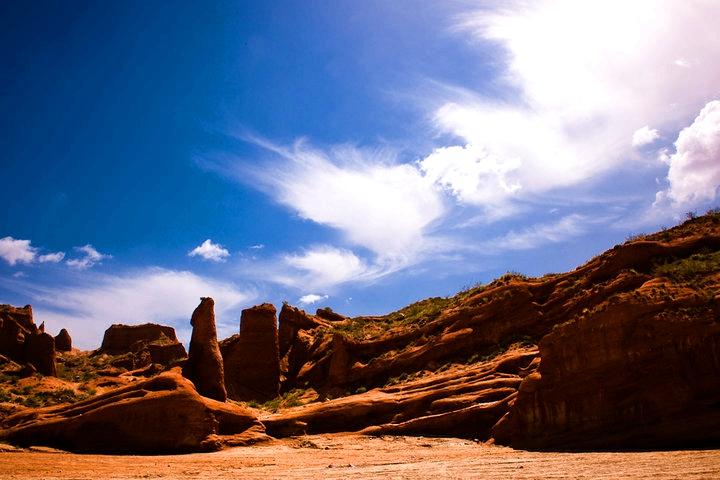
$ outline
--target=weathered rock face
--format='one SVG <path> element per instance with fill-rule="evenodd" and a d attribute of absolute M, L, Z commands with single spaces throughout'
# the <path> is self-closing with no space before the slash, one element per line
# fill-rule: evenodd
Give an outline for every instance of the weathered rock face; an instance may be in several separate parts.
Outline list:
<path fill-rule="evenodd" d="M 166 338 L 168 342 L 174 343 L 178 343 L 174 328 L 156 324 L 148 323 L 140 325 L 130 325 L 114 324 L 106 330 L 100 350 L 104 353 L 112 355 L 117 355 L 137 351 L 138 347 L 138 343 L 149 343 Z"/>
<path fill-rule="evenodd" d="M 218 343 L 214 313 L 214 302 L 212 298 L 204 297 L 199 305 L 192 314 L 191 323 L 193 327 L 188 359 L 183 369 L 183 375 L 192 381 L 201 395 L 224 402 L 227 398 L 223 361 Z"/>
<path fill-rule="evenodd" d="M 0 305 L 0 353 L 16 362 L 30 364 L 34 370 L 44 375 L 56 375 L 54 338 L 36 326 L 33 319 L 32 309 L 30 305 L 20 308 L 13 307 L 9 305 Z"/>
<path fill-rule="evenodd" d="M 297 377 L 302 367 L 308 360 L 312 345 L 315 340 L 311 332 L 319 327 L 330 328 L 330 322 L 310 315 L 302 310 L 284 303 L 279 316 L 279 348 L 281 375 L 281 391 L 286 391 L 294 387 L 297 383 Z"/>
<path fill-rule="evenodd" d="M 279 394 L 280 378 L 280 367 L 278 333 L 274 306 L 270 304 L 262 304 L 242 311 L 240 333 L 233 341 L 225 343 L 223 351 L 223 358 L 226 375 L 225 380 L 229 397 L 236 400 L 251 400 L 264 401 L 275 397 Z"/>
<path fill-rule="evenodd" d="M 167 365 L 171 365 L 188 357 L 184 346 L 180 343 L 161 343 L 155 342 L 147 345 L 147 349 L 150 355 L 151 362 L 155 364 Z"/>
<path fill-rule="evenodd" d="M 68 352 L 72 350 L 72 340 L 70 334 L 64 327 L 55 338 L 55 347 L 56 351 Z"/>
<path fill-rule="evenodd" d="M 0 353 L 7 356 L 15 361 L 24 362 L 24 346 L 27 338 L 30 334 L 38 332 L 33 320 L 31 305 L 19 308 L 8 305 L 0 305 Z"/>
<path fill-rule="evenodd" d="M 508 410 L 510 401 L 514 398 L 523 377 L 534 371 L 537 349 L 532 347 L 521 347 L 509 351 L 491 360 L 470 365 L 458 365 L 450 370 L 427 375 L 400 385 L 389 386 L 346 397 L 291 409 L 261 418 L 269 434 L 278 436 L 347 431 L 362 431 L 367 434 L 424 435 L 450 435 L 474 438 L 488 438 L 492 427 Z"/>
<path fill-rule="evenodd" d="M 522 448 L 590 449 L 700 447 L 720 445 L 720 327 L 718 303 L 687 289 L 663 281 L 652 280 L 631 294 L 620 295 L 603 307 L 554 329 L 540 343 L 541 360 L 539 371 L 523 380 L 518 398 L 508 416 L 494 428 L 494 436 L 498 442 Z"/>
<path fill-rule="evenodd" d="M 75 452 L 116 453 L 175 453 L 216 450 L 223 447 L 247 444 L 266 439 L 263 427 L 250 411 L 239 406 L 219 402 L 200 396 L 189 382 L 176 373 L 171 372 L 121 388 L 76 404 L 29 410 L 7 417 L 0 424 L 0 440 L 22 446 L 37 445 L 49 446 Z"/>

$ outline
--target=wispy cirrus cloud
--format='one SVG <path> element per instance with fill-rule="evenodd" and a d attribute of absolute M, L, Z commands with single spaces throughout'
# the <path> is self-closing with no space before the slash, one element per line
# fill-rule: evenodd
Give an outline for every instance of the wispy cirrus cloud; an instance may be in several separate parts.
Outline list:
<path fill-rule="evenodd" d="M 565 242 L 586 233 L 590 227 L 604 222 L 608 219 L 596 219 L 592 220 L 583 215 L 571 214 L 553 222 L 536 224 L 520 230 L 512 230 L 501 236 L 481 242 L 478 247 L 484 254 L 496 254 L 507 251 L 520 250 L 531 250 L 549 244 Z"/>
<path fill-rule="evenodd" d="M 403 269 L 418 259 L 413 260 L 395 257 L 364 259 L 349 249 L 326 245 L 314 245 L 296 252 L 282 254 L 267 262 L 255 266 L 260 275 L 261 279 L 302 290 L 328 290 L 349 283 L 369 283 Z"/>
<path fill-rule="evenodd" d="M 397 163 L 396 152 L 389 150 L 368 150 L 346 145 L 332 146 L 326 149 L 313 148 L 301 139 L 288 148 L 256 137 L 245 138 L 274 154 L 274 158 L 257 167 L 239 162 L 230 167 L 243 182 L 251 179 L 263 188 L 272 198 L 296 212 L 301 217 L 339 231 L 348 243 L 368 249 L 380 256 L 408 256 L 421 246 L 433 223 L 443 215 L 445 208 L 443 197 L 431 180 L 425 177 L 414 165 Z"/>
<path fill-rule="evenodd" d="M 88 244 L 73 249 L 83 255 L 80 257 L 71 259 L 66 261 L 67 265 L 73 268 L 81 270 L 87 269 L 101 263 L 103 260 L 112 258 L 112 255 L 101 253 L 94 247 Z"/>

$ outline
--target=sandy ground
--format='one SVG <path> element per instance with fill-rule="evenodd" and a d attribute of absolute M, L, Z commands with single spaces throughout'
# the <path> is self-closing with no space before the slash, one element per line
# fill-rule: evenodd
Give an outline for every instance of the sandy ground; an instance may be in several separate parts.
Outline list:
<path fill-rule="evenodd" d="M 344 434 L 312 436 L 282 440 L 252 447 L 236 448 L 214 453 L 171 456 L 127 456 L 79 455 L 38 451 L 8 452 L 0 453 L 0 479 L 153 479 L 157 478 L 218 480 L 242 478 L 314 479 L 323 478 L 381 478 L 385 479 L 426 478 L 444 479 L 453 478 L 583 479 L 588 478 L 720 479 L 720 450 L 612 453 L 536 453 L 480 444 L 460 439 L 409 437 L 367 437 Z"/>

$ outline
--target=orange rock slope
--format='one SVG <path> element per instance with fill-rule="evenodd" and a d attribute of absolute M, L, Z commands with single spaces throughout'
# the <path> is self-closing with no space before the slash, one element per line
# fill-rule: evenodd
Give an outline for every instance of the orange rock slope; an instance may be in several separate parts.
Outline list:
<path fill-rule="evenodd" d="M 192 384 L 177 373 L 167 372 L 146 381 L 136 383 L 78 403 L 24 411 L 8 417 L 1 423 L 0 440 L 23 446 L 44 445 L 80 452 L 125 453 L 153 453 L 215 450 L 226 445 L 244 445 L 265 439 L 264 429 L 249 410 L 236 405 L 216 401 L 200 396 Z"/>

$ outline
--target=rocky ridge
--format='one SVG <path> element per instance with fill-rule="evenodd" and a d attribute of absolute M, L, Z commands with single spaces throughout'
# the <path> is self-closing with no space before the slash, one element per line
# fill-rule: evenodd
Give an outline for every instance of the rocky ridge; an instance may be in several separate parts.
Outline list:
<path fill-rule="evenodd" d="M 274 306 L 265 304 L 244 311 L 238 335 L 217 343 L 211 299 L 204 299 L 193 315 L 193 339 L 184 373 L 193 383 L 176 379 L 166 391 L 198 392 L 224 400 L 218 389 L 247 402 L 253 420 L 231 428 L 200 428 L 189 444 L 165 446 L 171 451 L 207 448 L 207 437 L 263 430 L 276 437 L 313 433 L 356 431 L 370 435 L 409 434 L 458 436 L 529 449 L 599 449 L 704 447 L 720 445 L 720 305 L 720 212 L 714 211 L 678 226 L 619 245 L 570 272 L 534 278 L 509 273 L 487 285 L 479 285 L 449 298 L 430 298 L 384 316 L 348 318 L 324 308 L 312 315 L 284 303 L 276 324 Z M 148 369 L 116 374 L 123 381 L 99 394 L 104 412 L 124 409 L 126 395 L 146 397 L 133 391 L 134 385 L 149 385 L 142 377 L 158 374 Z M 6 418 L 2 427 L 7 439 L 29 438 L 44 429 L 22 411 Z M 208 407 L 195 402 L 188 415 L 195 416 Z M 64 415 L 67 407 L 50 407 L 54 415 Z M 195 368 L 209 358 L 213 368 Z M 152 408 L 168 408 L 162 401 Z M 155 436 L 154 427 L 144 433 Z"/>

